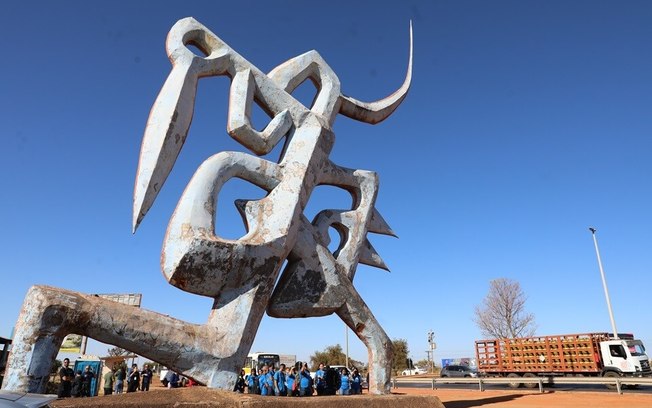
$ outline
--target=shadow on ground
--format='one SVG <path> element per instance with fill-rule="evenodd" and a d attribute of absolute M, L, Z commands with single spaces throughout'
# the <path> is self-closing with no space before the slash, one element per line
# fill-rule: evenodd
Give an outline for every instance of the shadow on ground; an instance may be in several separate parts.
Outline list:
<path fill-rule="evenodd" d="M 500 396 L 481 399 L 469 400 L 450 401 L 445 403 L 444 406 L 447 408 L 460 408 L 479 407 L 488 404 L 494 404 L 511 401 L 521 397 L 521 395 L 506 395 L 504 396 Z"/>

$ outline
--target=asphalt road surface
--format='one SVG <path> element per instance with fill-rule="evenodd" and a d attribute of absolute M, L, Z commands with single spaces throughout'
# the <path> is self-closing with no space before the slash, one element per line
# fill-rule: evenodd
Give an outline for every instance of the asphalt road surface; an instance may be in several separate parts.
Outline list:
<path fill-rule="evenodd" d="M 557 392 L 561 392 L 565 391 L 570 392 L 578 391 L 597 392 L 612 393 L 617 394 L 617 390 L 609 390 L 606 386 L 599 384 L 558 384 L 554 385 L 544 385 L 544 390 L 553 390 Z M 437 384 L 435 389 L 450 390 L 479 390 L 478 383 L 470 383 L 468 384 Z M 393 390 L 398 391 L 403 388 L 432 389 L 432 385 L 428 383 L 418 382 L 411 382 L 407 379 L 403 379 Z M 634 388 L 623 386 L 623 393 L 652 394 L 652 386 L 645 385 Z M 516 390 L 505 384 L 484 384 L 484 390 Z M 533 389 L 527 389 L 522 387 L 517 390 L 538 391 L 538 387 Z"/>

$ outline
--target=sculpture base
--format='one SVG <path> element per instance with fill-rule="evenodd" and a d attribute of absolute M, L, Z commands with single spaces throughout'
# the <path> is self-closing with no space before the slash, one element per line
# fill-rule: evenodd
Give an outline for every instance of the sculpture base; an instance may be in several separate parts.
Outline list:
<path fill-rule="evenodd" d="M 87 398 L 71 398 L 54 401 L 49 406 L 55 408 L 88 408 L 101 407 L 148 408 L 173 407 L 181 405 L 189 408 L 193 407 L 248 408 L 259 407 L 288 408 L 303 407 L 326 408 L 392 408 L 399 407 L 422 408 L 445 408 L 437 397 L 431 396 L 405 395 L 389 395 L 379 396 L 371 395 L 339 396 L 287 397 L 266 397 L 215 390 L 202 387 L 192 387 L 180 389 L 156 389 L 145 392 Z"/>

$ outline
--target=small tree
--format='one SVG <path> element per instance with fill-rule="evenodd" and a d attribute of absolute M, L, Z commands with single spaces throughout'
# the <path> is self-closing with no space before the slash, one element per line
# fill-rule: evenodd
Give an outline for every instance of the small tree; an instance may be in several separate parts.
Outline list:
<path fill-rule="evenodd" d="M 430 361 L 425 359 L 423 359 L 416 362 L 415 365 L 416 366 L 420 368 L 430 370 Z"/>
<path fill-rule="evenodd" d="M 323 352 L 315 351 L 313 355 L 310 356 L 311 368 L 311 372 L 317 369 L 320 363 L 331 365 L 345 365 L 346 361 L 346 356 L 342 349 L 341 345 L 337 344 L 336 345 L 327 347 Z"/>
<path fill-rule="evenodd" d="M 320 363 L 323 363 L 327 365 L 346 365 L 346 354 L 342 351 L 342 347 L 338 344 L 336 345 L 327 347 L 323 352 L 315 351 L 313 355 L 310 356 L 311 372 L 317 369 Z M 357 368 L 361 372 L 366 368 L 366 364 L 360 361 L 355 360 L 349 357 L 348 362 L 348 368 Z"/>
<path fill-rule="evenodd" d="M 521 288 L 519 282 L 504 278 L 500 278 L 491 281 L 489 291 L 481 306 L 476 306 L 474 320 L 484 336 L 495 338 L 506 338 L 529 337 L 534 334 L 536 327 L 534 315 L 525 311 L 525 302 L 527 298 Z"/>
<path fill-rule="evenodd" d="M 406 361 L 409 355 L 409 351 L 407 341 L 404 339 L 394 339 L 392 341 L 394 352 L 394 356 L 392 364 L 392 370 L 395 374 L 401 371 L 407 367 Z"/>

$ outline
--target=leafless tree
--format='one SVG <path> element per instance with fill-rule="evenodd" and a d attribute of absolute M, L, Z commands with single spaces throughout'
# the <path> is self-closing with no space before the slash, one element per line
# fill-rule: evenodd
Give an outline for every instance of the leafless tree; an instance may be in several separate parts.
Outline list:
<path fill-rule="evenodd" d="M 489 291 L 482 304 L 475 307 L 475 315 L 474 320 L 484 336 L 495 338 L 505 338 L 528 337 L 533 336 L 536 328 L 534 315 L 526 312 L 525 307 L 526 296 L 517 281 L 504 278 L 500 278 L 491 281 Z"/>

